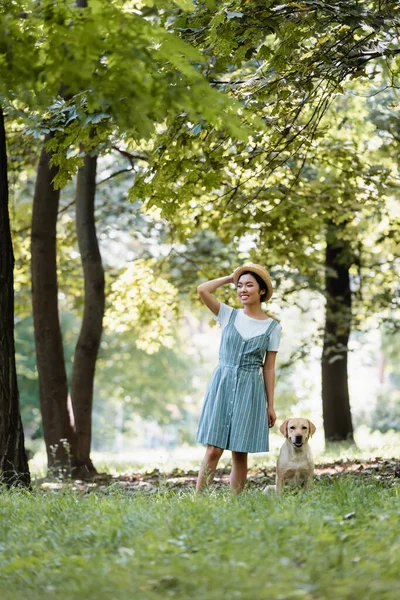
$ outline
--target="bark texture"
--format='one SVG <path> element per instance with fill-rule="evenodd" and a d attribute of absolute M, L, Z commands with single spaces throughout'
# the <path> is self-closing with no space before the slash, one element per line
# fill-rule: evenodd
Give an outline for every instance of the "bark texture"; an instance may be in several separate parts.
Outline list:
<path fill-rule="evenodd" d="M 76 440 L 68 408 L 68 388 L 58 307 L 58 295 L 56 235 L 57 218 L 59 205 L 60 191 L 54 189 L 52 182 L 57 172 L 56 168 L 50 166 L 51 153 L 47 152 L 44 145 L 39 162 L 33 204 L 31 243 L 32 265 L 32 293 L 33 313 L 42 420 L 49 467 L 69 467 L 76 453 Z M 49 139 L 47 135 L 45 144 Z"/>
<path fill-rule="evenodd" d="M 0 106 L 0 478 L 7 486 L 20 485 L 30 486 L 30 477 L 28 464 L 24 446 L 24 436 L 19 407 L 19 395 L 17 381 L 15 358 L 14 327 L 14 296 L 13 279 L 14 261 L 8 207 L 8 185 L 6 139 L 3 111 Z"/>
<path fill-rule="evenodd" d="M 85 155 L 83 166 L 78 169 L 76 197 L 76 223 L 79 247 L 84 275 L 84 311 L 81 329 L 75 350 L 71 390 L 71 396 L 74 414 L 77 439 L 77 455 L 79 462 L 83 464 L 89 472 L 96 472 L 90 459 L 93 390 L 96 362 L 101 339 L 105 300 L 105 291 L 104 272 L 96 233 L 95 214 L 96 174 L 97 157 Z"/>
<path fill-rule="evenodd" d="M 351 327 L 351 295 L 349 270 L 353 261 L 351 249 L 348 242 L 340 238 L 339 231 L 336 225 L 330 223 L 327 230 L 326 257 L 326 308 L 325 327 L 322 360 L 322 396 L 325 439 L 329 441 L 353 440 L 353 433 L 348 384 L 348 344 Z"/>

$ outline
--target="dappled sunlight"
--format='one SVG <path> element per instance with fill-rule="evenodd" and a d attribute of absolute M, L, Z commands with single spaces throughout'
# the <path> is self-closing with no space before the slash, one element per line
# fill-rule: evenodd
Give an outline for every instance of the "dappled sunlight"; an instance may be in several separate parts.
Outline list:
<path fill-rule="evenodd" d="M 104 326 L 114 333 L 130 331 L 135 334 L 137 347 L 151 353 L 157 352 L 162 345 L 170 347 L 174 344 L 173 331 L 176 315 L 176 298 L 178 291 L 171 283 L 157 273 L 157 265 L 155 259 L 147 260 L 137 260 L 129 264 L 111 284 L 108 296 L 108 306 L 104 318 Z"/>

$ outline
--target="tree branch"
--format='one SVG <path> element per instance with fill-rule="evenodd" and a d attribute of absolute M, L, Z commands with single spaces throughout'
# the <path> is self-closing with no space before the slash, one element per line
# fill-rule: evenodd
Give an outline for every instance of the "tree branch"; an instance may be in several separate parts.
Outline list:
<path fill-rule="evenodd" d="M 96 186 L 100 185 L 119 175 L 123 173 L 129 173 L 135 170 L 131 167 L 132 168 L 128 168 L 122 169 L 113 173 L 107 177 L 101 180 L 96 183 Z"/>
<path fill-rule="evenodd" d="M 112 148 L 123 156 L 128 159 L 132 166 L 133 168 L 135 160 L 142 160 L 148 162 L 149 159 L 147 153 L 141 153 L 129 152 L 126 150 L 121 149 L 116 146 L 112 146 Z"/>

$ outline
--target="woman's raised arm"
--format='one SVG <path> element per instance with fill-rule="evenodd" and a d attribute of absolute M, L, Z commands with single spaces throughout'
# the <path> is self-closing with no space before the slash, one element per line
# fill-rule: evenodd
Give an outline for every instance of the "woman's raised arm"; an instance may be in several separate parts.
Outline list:
<path fill-rule="evenodd" d="M 213 313 L 213 314 L 218 315 L 219 310 L 220 306 L 220 302 L 213 294 L 218 288 L 224 285 L 229 283 L 233 283 L 233 275 L 231 275 L 211 280 L 201 284 L 196 288 L 202 300 L 205 304 Z"/>

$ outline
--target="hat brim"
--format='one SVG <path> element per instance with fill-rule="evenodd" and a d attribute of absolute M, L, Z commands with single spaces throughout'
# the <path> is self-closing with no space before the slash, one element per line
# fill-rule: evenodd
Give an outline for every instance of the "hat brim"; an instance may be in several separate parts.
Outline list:
<path fill-rule="evenodd" d="M 268 273 L 265 268 L 260 265 L 247 264 L 240 267 L 236 268 L 233 274 L 233 279 L 235 286 L 237 286 L 238 280 L 243 273 L 246 272 L 255 273 L 262 279 L 265 284 L 267 292 L 264 301 L 268 301 L 271 297 L 273 292 L 273 288 L 271 279 Z"/>

